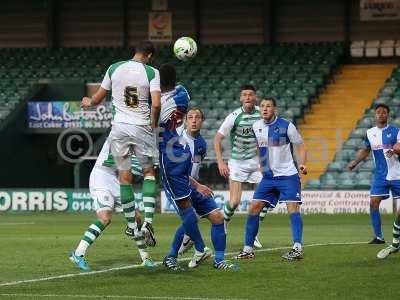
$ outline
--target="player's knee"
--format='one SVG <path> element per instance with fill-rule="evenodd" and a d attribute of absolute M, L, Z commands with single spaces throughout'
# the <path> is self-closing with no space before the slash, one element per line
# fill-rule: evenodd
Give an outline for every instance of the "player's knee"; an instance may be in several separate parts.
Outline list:
<path fill-rule="evenodd" d="M 300 207 L 299 203 L 287 203 L 287 209 L 289 214 L 295 213 L 300 211 Z"/>
<path fill-rule="evenodd" d="M 151 167 L 143 169 L 143 175 L 145 178 L 146 180 L 146 177 L 155 177 L 155 171 L 154 167 Z"/>
<path fill-rule="evenodd" d="M 98 218 L 101 222 L 106 228 L 109 224 L 110 226 L 111 221 L 111 217 L 106 215 L 99 215 L 97 216 Z"/>
<path fill-rule="evenodd" d="M 370 202 L 370 208 L 377 209 L 378 209 L 380 205 L 380 201 L 375 199 L 371 199 Z"/>
<path fill-rule="evenodd" d="M 130 171 L 120 171 L 119 178 L 120 183 L 123 184 L 131 184 L 132 182 L 132 175 Z"/>
<path fill-rule="evenodd" d="M 249 214 L 254 215 L 258 215 L 261 211 L 265 204 L 261 201 L 253 201 L 250 203 L 249 210 Z"/>
<path fill-rule="evenodd" d="M 223 213 L 219 210 L 215 210 L 209 214 L 208 218 L 211 223 L 216 225 L 221 224 L 224 222 L 224 218 Z"/>

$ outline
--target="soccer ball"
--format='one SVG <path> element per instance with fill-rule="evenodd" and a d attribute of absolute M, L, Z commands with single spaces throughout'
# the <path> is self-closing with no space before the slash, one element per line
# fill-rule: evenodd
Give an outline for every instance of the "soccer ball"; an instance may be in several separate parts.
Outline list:
<path fill-rule="evenodd" d="M 197 51 L 197 45 L 195 41 L 192 38 L 188 37 L 180 37 L 174 44 L 174 48 L 173 48 L 175 56 L 179 59 L 184 61 L 188 60 L 192 58 L 196 55 Z"/>

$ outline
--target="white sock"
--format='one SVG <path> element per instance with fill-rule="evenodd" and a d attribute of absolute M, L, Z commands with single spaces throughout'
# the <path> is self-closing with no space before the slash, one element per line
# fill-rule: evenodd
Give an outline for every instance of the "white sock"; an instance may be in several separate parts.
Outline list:
<path fill-rule="evenodd" d="M 149 259 L 149 255 L 147 251 L 143 249 L 138 249 L 139 251 L 140 256 L 142 260 L 143 261 L 145 261 L 148 257 Z"/>
<path fill-rule="evenodd" d="M 300 251 L 302 251 L 302 244 L 297 242 L 295 244 L 294 242 L 293 249 Z"/>
<path fill-rule="evenodd" d="M 252 253 L 253 251 L 253 247 L 249 246 L 244 246 L 243 251 L 248 253 Z"/>
<path fill-rule="evenodd" d="M 88 246 L 89 248 L 89 243 L 83 240 L 81 240 L 78 246 L 75 251 L 75 255 L 78 256 L 85 256 Z"/>

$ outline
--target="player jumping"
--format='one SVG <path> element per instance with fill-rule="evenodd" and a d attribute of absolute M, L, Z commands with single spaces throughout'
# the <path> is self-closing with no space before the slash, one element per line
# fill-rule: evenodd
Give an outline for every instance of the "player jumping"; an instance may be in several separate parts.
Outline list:
<path fill-rule="evenodd" d="M 112 64 L 107 70 L 100 88 L 91 98 L 83 97 L 81 105 L 84 109 L 100 103 L 110 89 L 112 93 L 112 103 L 114 111 L 112 126 L 108 139 L 111 153 L 119 173 L 120 193 L 123 211 L 128 224 L 127 233 L 133 233 L 137 228 L 134 216 L 135 205 L 132 185 L 131 160 L 131 154 L 135 154 L 143 169 L 144 179 L 142 191 L 145 208 L 154 211 L 156 191 L 155 174 L 153 163 L 156 152 L 155 138 L 152 129 L 157 127 L 160 109 L 160 84 L 159 71 L 147 65 L 153 58 L 155 51 L 154 44 L 145 40 L 136 47 L 133 59 Z M 154 246 L 156 242 L 152 225 L 152 214 L 145 213 L 145 221 L 141 229 L 150 246 Z M 151 108 L 149 106 L 151 94 Z"/>

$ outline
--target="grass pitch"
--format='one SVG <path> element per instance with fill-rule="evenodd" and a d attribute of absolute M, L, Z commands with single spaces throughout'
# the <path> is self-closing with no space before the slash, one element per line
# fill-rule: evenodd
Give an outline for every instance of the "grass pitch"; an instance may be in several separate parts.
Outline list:
<path fill-rule="evenodd" d="M 93 214 L 39 213 L 0 214 L 0 299 L 194 299 L 201 300 L 224 299 L 400 299 L 397 276 L 400 262 L 400 254 L 395 254 L 385 260 L 378 260 L 375 255 L 383 246 L 363 244 L 372 238 L 368 215 L 304 215 L 304 236 L 305 246 L 305 259 L 295 262 L 285 262 L 279 257 L 291 243 L 289 220 L 286 215 L 269 215 L 261 225 L 259 237 L 264 246 L 263 251 L 257 251 L 255 260 L 239 261 L 240 272 L 229 272 L 213 269 L 211 259 L 196 269 L 180 273 L 172 273 L 161 266 L 152 272 L 136 265 L 141 264 L 136 248 L 130 240 L 123 235 L 124 221 L 121 215 L 115 215 L 113 223 L 88 251 L 88 260 L 93 270 L 99 271 L 80 276 L 81 272 L 68 260 L 68 254 L 76 245 L 89 224 L 94 219 Z M 168 250 L 170 241 L 179 221 L 176 215 L 156 215 L 155 223 L 158 245 L 150 251 L 155 261 L 161 261 Z M 242 246 L 245 216 L 236 214 L 229 226 L 228 245 L 229 258 L 238 252 Z M 383 226 L 387 241 L 391 240 L 392 215 L 383 216 Z M 207 244 L 211 246 L 208 220 L 201 220 L 201 228 Z M 181 261 L 185 266 L 188 261 Z"/>

